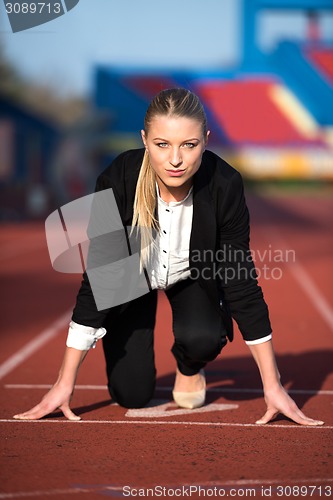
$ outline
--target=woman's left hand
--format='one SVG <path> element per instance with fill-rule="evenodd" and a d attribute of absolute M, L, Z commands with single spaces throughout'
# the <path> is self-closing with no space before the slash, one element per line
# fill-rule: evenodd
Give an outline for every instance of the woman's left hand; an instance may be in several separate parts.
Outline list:
<path fill-rule="evenodd" d="M 267 407 L 266 413 L 264 414 L 262 418 L 255 422 L 258 424 L 266 424 L 275 418 L 280 413 L 281 413 L 295 422 L 301 425 L 306 425 L 315 426 L 322 425 L 325 423 L 319 420 L 315 420 L 308 417 L 301 411 L 293 400 L 288 394 L 282 385 L 278 385 L 273 389 L 269 389 L 264 392 L 264 396 Z"/>

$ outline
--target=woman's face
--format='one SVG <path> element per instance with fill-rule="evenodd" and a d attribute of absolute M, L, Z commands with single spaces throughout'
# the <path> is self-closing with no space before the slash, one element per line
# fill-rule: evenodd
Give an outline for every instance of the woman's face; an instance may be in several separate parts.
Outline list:
<path fill-rule="evenodd" d="M 157 181 L 160 191 L 160 195 L 166 202 L 171 201 L 179 201 L 185 197 L 193 182 L 193 176 L 200 167 L 202 155 L 206 147 L 209 131 L 205 137 L 203 134 L 202 125 L 198 120 L 190 118 L 158 115 L 153 118 L 150 124 L 148 133 L 141 131 L 143 142 L 149 154 L 150 163 L 157 176 Z"/>

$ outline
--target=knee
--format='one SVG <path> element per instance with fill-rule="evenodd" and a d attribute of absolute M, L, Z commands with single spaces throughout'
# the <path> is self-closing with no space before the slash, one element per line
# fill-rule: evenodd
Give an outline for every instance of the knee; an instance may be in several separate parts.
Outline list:
<path fill-rule="evenodd" d="M 128 409 L 133 408 L 142 408 L 146 406 L 152 398 L 154 393 L 154 387 L 145 387 L 139 388 L 134 384 L 130 387 L 124 387 L 118 388 L 109 384 L 108 386 L 110 394 L 113 400 L 123 407 Z"/>
<path fill-rule="evenodd" d="M 206 362 L 214 360 L 218 356 L 222 349 L 225 344 L 224 339 L 219 337 L 214 338 L 210 336 L 197 332 L 199 333 L 194 334 L 184 342 L 183 340 L 181 343 L 182 347 L 186 356 L 193 360 Z"/>

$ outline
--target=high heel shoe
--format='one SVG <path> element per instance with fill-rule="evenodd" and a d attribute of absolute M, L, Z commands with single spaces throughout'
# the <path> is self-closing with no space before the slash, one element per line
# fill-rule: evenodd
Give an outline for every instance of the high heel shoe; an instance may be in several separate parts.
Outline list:
<path fill-rule="evenodd" d="M 179 407 L 189 409 L 193 409 L 198 408 L 204 405 L 206 396 L 206 382 L 204 379 L 204 387 L 201 391 L 184 392 L 174 391 L 172 392 L 173 398 L 176 403 Z M 200 370 L 200 374 L 204 377 L 204 373 L 203 370 Z"/>

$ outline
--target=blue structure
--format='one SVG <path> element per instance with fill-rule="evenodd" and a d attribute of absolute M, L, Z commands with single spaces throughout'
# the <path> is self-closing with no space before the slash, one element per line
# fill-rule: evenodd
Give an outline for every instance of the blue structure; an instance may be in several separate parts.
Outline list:
<path fill-rule="evenodd" d="M 189 88 L 199 95 L 205 106 L 211 130 L 210 144 L 215 151 L 220 148 L 233 154 L 245 150 L 248 159 L 254 150 L 254 158 L 247 163 L 254 165 L 251 175 L 286 175 L 323 176 L 333 178 L 332 146 L 329 131 L 333 125 L 333 70 L 333 45 L 326 44 L 314 35 L 300 43 L 283 39 L 269 55 L 262 52 L 257 42 L 258 18 L 264 12 L 300 10 L 306 13 L 309 21 L 309 32 L 315 31 L 318 11 L 333 11 L 333 0 L 243 0 L 243 38 L 242 42 L 243 52 L 241 63 L 231 71 L 151 71 L 139 69 L 97 67 L 95 74 L 96 87 L 95 102 L 97 109 L 110 110 L 112 117 L 109 132 L 109 139 L 105 144 L 104 154 L 110 158 L 126 148 L 141 146 L 140 131 L 148 101 L 163 88 L 182 86 Z M 287 157 L 277 156 L 277 166 L 269 170 L 266 166 L 268 158 L 272 157 L 273 148 L 294 150 Z M 263 148 L 270 148 L 269 152 L 263 153 Z"/>
<path fill-rule="evenodd" d="M 310 15 L 322 10 L 333 11 L 333 0 L 243 0 L 242 10 L 243 14 L 243 41 L 242 45 L 243 51 L 243 64 L 252 68 L 257 65 L 263 62 L 263 55 L 258 45 L 256 35 L 258 31 L 257 26 L 259 16 L 264 10 L 269 11 L 305 11 Z"/>
<path fill-rule="evenodd" d="M 42 119 L 19 104 L 8 99 L 8 97 L 0 96 L 0 218 L 15 217 L 20 217 L 24 214 L 26 207 L 26 199 L 29 192 L 35 186 L 45 186 L 51 183 L 52 178 L 51 167 L 51 162 L 60 137 L 60 132 L 55 125 L 49 121 Z"/>
<path fill-rule="evenodd" d="M 305 11 L 308 16 L 309 23 L 314 22 L 317 14 L 321 11 L 333 11 L 333 0 L 243 0 L 243 52 L 242 71 L 258 71 L 273 72 L 278 75 L 290 89 L 297 95 L 319 124 L 328 126 L 333 124 L 332 108 L 326 104 L 333 101 L 333 86 L 319 74 L 307 58 L 305 52 L 306 43 L 301 45 L 288 41 L 282 41 L 275 52 L 268 56 L 263 54 L 257 42 L 258 22 L 260 14 L 264 11 Z M 309 40 L 310 44 L 321 46 L 323 44 Z"/>

